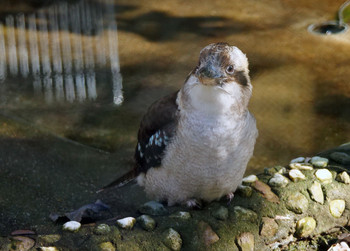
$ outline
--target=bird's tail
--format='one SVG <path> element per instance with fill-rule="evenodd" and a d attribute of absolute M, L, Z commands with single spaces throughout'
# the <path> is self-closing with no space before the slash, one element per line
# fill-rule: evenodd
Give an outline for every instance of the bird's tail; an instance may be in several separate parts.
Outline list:
<path fill-rule="evenodd" d="M 128 172 L 119 178 L 115 180 L 109 184 L 98 190 L 96 193 L 99 193 L 105 190 L 110 188 L 115 187 L 117 188 L 122 187 L 135 179 L 136 175 L 134 170 Z"/>

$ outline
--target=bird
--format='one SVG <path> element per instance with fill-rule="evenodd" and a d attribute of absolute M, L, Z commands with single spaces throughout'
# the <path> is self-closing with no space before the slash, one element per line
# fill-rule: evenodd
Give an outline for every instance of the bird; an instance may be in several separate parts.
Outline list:
<path fill-rule="evenodd" d="M 230 201 L 243 177 L 249 160 L 252 156 L 258 132 L 255 117 L 248 111 L 248 106 L 252 93 L 252 87 L 249 75 L 248 60 L 245 54 L 238 48 L 227 43 L 220 42 L 209 44 L 200 51 L 198 63 L 187 77 L 181 89 L 153 103 L 142 118 L 138 132 L 138 139 L 134 156 L 136 164 L 133 170 L 122 177 L 117 182 L 136 179 L 137 183 L 144 189 L 148 197 L 158 201 L 165 202 L 170 206 L 177 204 L 193 207 L 200 207 L 203 202 L 210 202 L 221 198 L 226 195 Z"/>

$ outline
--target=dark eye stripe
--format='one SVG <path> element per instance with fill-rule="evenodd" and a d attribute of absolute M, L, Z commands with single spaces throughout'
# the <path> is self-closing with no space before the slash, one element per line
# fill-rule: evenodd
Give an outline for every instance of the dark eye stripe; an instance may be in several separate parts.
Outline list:
<path fill-rule="evenodd" d="M 246 75 L 244 71 L 236 71 L 233 75 L 233 76 L 237 83 L 243 86 L 247 86 L 248 84 L 248 80 Z"/>

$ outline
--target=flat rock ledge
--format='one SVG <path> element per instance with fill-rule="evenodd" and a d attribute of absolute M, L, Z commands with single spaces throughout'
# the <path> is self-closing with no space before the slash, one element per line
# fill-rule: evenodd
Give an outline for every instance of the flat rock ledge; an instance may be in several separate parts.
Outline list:
<path fill-rule="evenodd" d="M 54 233 L 44 235 L 30 231 L 22 230 L 12 233 L 9 237 L 0 237 L 0 250 L 143 250 L 241 250 L 245 251 L 256 250 L 327 250 L 329 246 L 333 244 L 343 229 L 350 226 L 350 179 L 348 174 L 350 169 L 348 158 L 350 154 L 350 143 L 314 156 L 294 158 L 289 165 L 265 168 L 264 172 L 254 177 L 249 177 L 235 194 L 234 198 L 230 203 L 225 199 L 203 205 L 202 209 L 193 210 L 181 207 L 166 207 L 167 212 L 163 214 L 158 213 L 147 215 L 144 211 L 130 212 L 130 216 L 139 219 L 132 222 L 136 225 L 127 228 L 118 226 L 118 219 L 108 225 L 99 223 L 83 225 L 76 232 L 62 231 L 62 226 Z M 145 227 L 145 220 L 152 223 L 149 227 Z"/>

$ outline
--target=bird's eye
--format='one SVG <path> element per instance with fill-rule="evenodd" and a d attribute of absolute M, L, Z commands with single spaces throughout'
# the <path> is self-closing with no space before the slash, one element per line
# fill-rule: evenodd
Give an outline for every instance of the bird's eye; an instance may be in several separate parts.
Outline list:
<path fill-rule="evenodd" d="M 234 70 L 234 67 L 232 65 L 228 65 L 230 66 L 227 66 L 226 71 L 226 73 L 231 74 L 233 74 Z"/>

